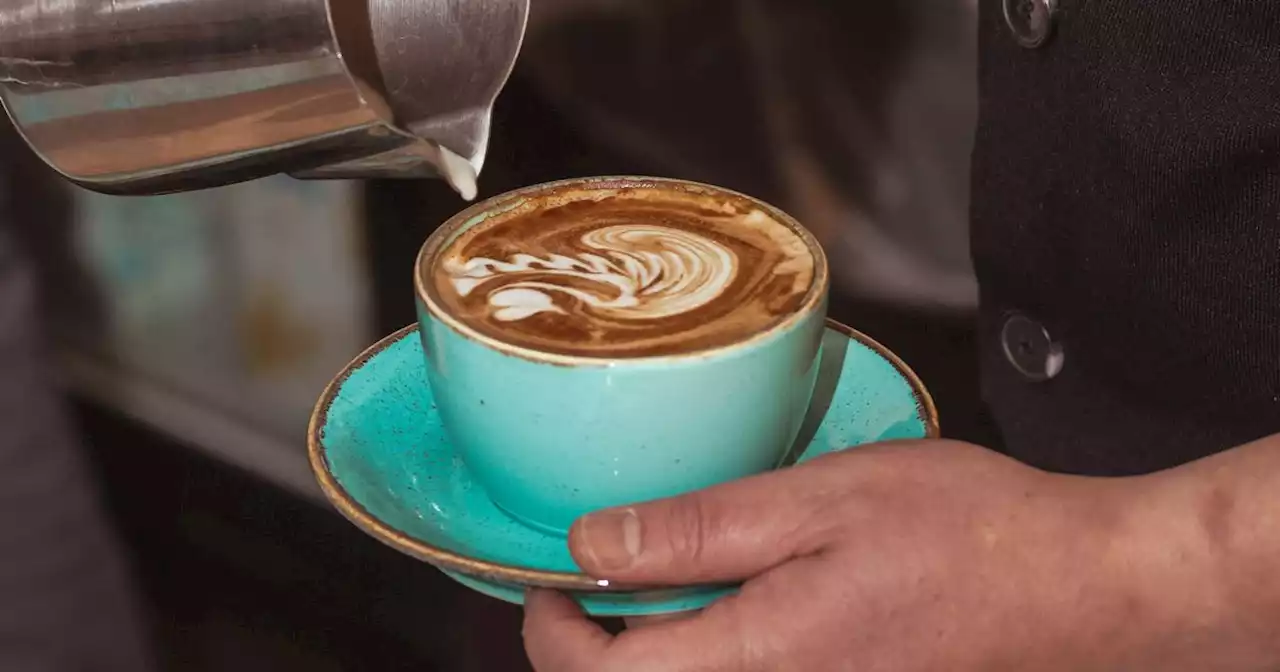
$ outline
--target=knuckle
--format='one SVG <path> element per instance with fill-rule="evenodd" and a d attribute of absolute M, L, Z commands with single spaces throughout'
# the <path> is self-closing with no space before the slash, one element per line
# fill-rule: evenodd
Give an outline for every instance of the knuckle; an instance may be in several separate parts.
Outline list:
<path fill-rule="evenodd" d="M 678 503 L 667 508 L 664 523 L 667 542 L 667 552 L 673 562 L 698 567 L 704 554 L 711 541 L 709 537 L 715 534 L 718 517 L 703 495 L 695 493 L 682 498 Z"/>

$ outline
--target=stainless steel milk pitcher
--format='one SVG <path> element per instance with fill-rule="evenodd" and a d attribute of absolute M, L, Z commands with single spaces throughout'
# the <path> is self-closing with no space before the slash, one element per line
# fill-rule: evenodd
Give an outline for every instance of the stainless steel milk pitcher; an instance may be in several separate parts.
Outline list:
<path fill-rule="evenodd" d="M 228 184 L 284 171 L 303 178 L 448 177 L 462 192 L 472 189 L 487 149 L 492 104 L 513 67 L 524 33 L 529 0 L 3 0 L 0 4 L 0 101 L 31 148 L 66 178 L 91 190 L 120 194 L 154 194 Z"/>

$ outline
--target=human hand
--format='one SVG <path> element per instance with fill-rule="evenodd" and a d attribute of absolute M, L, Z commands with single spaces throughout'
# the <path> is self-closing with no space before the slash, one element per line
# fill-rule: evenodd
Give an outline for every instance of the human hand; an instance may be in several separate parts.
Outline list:
<path fill-rule="evenodd" d="M 588 516 L 572 528 L 569 543 L 575 558 L 589 575 L 627 583 L 679 585 L 746 580 L 739 593 L 687 618 L 630 629 L 614 638 L 583 616 L 570 600 L 554 592 L 536 591 L 528 595 L 524 633 L 527 652 L 537 672 L 861 670 L 925 671 L 1030 670 L 1218 670 L 1250 668 L 1200 657 L 1205 639 L 1214 636 L 1193 551 L 1140 532 L 1164 529 L 1148 520 L 1146 479 L 1094 479 L 1045 474 L 979 447 L 942 440 L 861 447 L 791 468 L 685 496 Z"/>

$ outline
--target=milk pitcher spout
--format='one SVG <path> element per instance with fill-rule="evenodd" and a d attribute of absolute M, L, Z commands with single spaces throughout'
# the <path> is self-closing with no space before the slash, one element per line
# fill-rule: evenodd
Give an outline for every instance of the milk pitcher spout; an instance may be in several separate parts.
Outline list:
<path fill-rule="evenodd" d="M 229 184 L 283 172 L 303 178 L 444 177 L 465 195 L 472 193 L 487 150 L 492 105 L 511 72 L 523 38 L 530 0 L 64 0 L 13 0 L 0 9 L 0 99 L 20 134 L 40 157 L 73 183 L 108 194 L 156 194 Z"/>

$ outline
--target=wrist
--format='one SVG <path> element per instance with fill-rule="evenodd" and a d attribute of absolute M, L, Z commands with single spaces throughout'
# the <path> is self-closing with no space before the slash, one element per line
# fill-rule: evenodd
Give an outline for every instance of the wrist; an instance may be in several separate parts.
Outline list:
<path fill-rule="evenodd" d="M 1220 481 L 1212 470 L 1192 467 L 1114 482 L 1121 492 L 1120 514 L 1111 545 L 1111 561 L 1126 588 L 1124 592 L 1133 619 L 1145 621 L 1140 627 L 1168 670 L 1269 670 L 1280 664 L 1280 639 L 1276 632 L 1274 560 L 1268 563 L 1258 540 L 1243 525 L 1233 483 Z"/>

